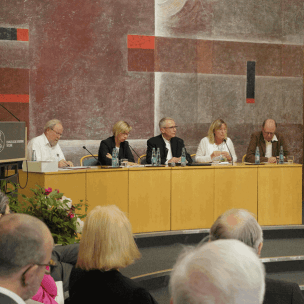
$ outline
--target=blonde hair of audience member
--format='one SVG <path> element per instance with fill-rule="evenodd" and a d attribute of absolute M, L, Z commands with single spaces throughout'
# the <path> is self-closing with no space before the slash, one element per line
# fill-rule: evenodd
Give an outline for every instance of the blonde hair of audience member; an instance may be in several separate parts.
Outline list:
<path fill-rule="evenodd" d="M 61 121 L 57 119 L 53 119 L 49 121 L 45 124 L 44 128 L 44 132 L 48 129 L 52 129 L 56 126 L 55 125 L 59 124 L 62 125 Z"/>
<path fill-rule="evenodd" d="M 140 253 L 133 237 L 132 230 L 130 222 L 124 213 L 115 205 L 111 205 L 107 206 L 96 206 L 88 215 L 85 222 L 80 243 L 78 258 L 76 266 L 84 270 L 99 269 L 105 271 L 112 269 L 116 269 L 123 268 L 133 263 L 135 260 L 140 258 Z"/>
<path fill-rule="evenodd" d="M 222 119 L 218 119 L 214 121 L 213 121 L 210 126 L 208 132 L 208 138 L 210 143 L 213 144 L 215 143 L 215 138 L 214 133 L 215 131 L 220 129 L 224 123 L 224 125 L 225 125 L 228 130 L 227 125 Z M 227 132 L 226 134 L 226 140 L 227 138 Z"/>
<path fill-rule="evenodd" d="M 169 120 L 174 121 L 174 119 L 169 117 L 166 117 L 162 118 L 159 122 L 159 129 L 166 127 L 166 121 Z"/>
<path fill-rule="evenodd" d="M 230 209 L 218 217 L 210 229 L 210 233 L 209 237 L 210 241 L 213 241 L 221 239 L 236 239 L 240 241 L 253 248 L 257 254 L 260 254 L 263 244 L 263 233 L 261 228 L 253 214 L 248 211 L 244 209 Z"/>
<path fill-rule="evenodd" d="M 133 129 L 132 128 L 127 122 L 123 121 L 119 121 L 115 123 L 112 129 L 113 135 L 116 137 L 120 134 L 127 132 L 129 132 Z"/>
<path fill-rule="evenodd" d="M 237 240 L 221 240 L 213 242 L 205 243 L 204 245 L 190 249 L 181 255 L 174 266 L 170 280 L 171 304 L 236 304 L 259 304 L 263 302 L 265 287 L 265 270 L 262 263 L 250 247 Z"/>

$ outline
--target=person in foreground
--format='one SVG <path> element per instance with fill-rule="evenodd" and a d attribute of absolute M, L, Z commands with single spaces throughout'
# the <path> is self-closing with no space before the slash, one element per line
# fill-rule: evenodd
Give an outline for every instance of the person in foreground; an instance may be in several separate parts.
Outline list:
<path fill-rule="evenodd" d="M 263 245 L 263 231 L 253 215 L 249 211 L 242 209 L 230 209 L 217 218 L 211 228 L 209 237 L 210 241 L 214 241 L 222 239 L 236 239 L 244 243 L 253 248 L 257 256 L 260 255 Z M 289 303 L 298 304 L 304 303 L 304 298 L 298 284 L 279 280 L 270 279 L 266 278 L 265 281 L 266 285 L 264 301 L 263 304 L 285 304 Z"/>
<path fill-rule="evenodd" d="M 63 153 L 60 147 L 58 142 L 61 137 L 63 133 L 63 127 L 61 121 L 54 119 L 47 122 L 44 127 L 44 133 L 41 135 L 30 140 L 27 147 L 27 159 L 32 161 L 32 153 L 35 149 L 36 155 L 36 161 L 58 161 L 58 166 L 59 168 L 68 166 L 72 167 L 73 163 L 69 161 L 66 161 Z"/>
<path fill-rule="evenodd" d="M 108 206 L 96 206 L 88 215 L 85 222 L 79 248 L 78 260 L 76 266 L 71 273 L 69 291 L 71 304 L 96 303 L 102 303 L 106 300 L 109 303 L 115 304 L 122 303 L 143 303 L 152 304 L 157 303 L 149 293 L 130 279 L 122 275 L 119 270 L 133 263 L 135 260 L 140 258 L 140 254 L 133 238 L 131 224 L 123 212 L 117 206 L 112 205 Z"/>
<path fill-rule="evenodd" d="M 264 279 L 265 275 L 264 267 L 257 256 L 252 249 L 241 242 L 236 240 L 221 240 L 219 241 L 206 243 L 200 246 L 191 249 L 182 254 L 178 259 L 172 271 L 170 280 L 171 304 L 259 304 L 263 302 L 263 298 L 265 287 Z"/>
<path fill-rule="evenodd" d="M 45 224 L 37 218 L 23 214 L 9 214 L 0 219 L 0 303 L 14 303 L 23 304 L 25 300 L 30 299 L 38 290 L 44 275 L 46 267 L 49 263 L 53 246 L 53 239 L 49 230 Z"/>
<path fill-rule="evenodd" d="M 123 121 L 119 121 L 114 124 L 112 131 L 113 131 L 113 136 L 101 141 L 98 154 L 98 159 L 102 166 L 103 165 L 111 166 L 112 162 L 112 153 L 114 148 L 119 149 L 119 159 L 128 159 L 129 165 L 135 162 L 134 158 L 129 146 L 128 142 L 126 141 L 132 128 L 127 122 Z"/>
<path fill-rule="evenodd" d="M 232 161 L 229 151 L 231 152 L 234 162 L 238 161 L 236 156 L 234 146 L 230 138 L 227 137 L 227 125 L 222 119 L 218 119 L 213 121 L 209 128 L 208 136 L 203 138 L 200 143 L 197 150 L 196 155 L 196 159 L 195 157 L 196 162 L 211 162 L 214 158 L 218 158 L 221 155 L 225 157 L 228 161 Z M 228 151 L 227 145 L 230 149 Z"/>
<path fill-rule="evenodd" d="M 147 145 L 146 160 L 147 164 L 151 164 L 152 151 L 154 147 L 156 152 L 158 147 L 160 150 L 161 164 L 167 164 L 173 162 L 178 164 L 181 160 L 182 148 L 185 148 L 184 141 L 180 138 L 176 137 L 177 127 L 174 120 L 169 117 L 165 117 L 160 120 L 159 126 L 161 133 L 160 135 L 151 138 L 147 141 Z M 189 163 L 192 163 L 192 159 L 190 155 L 186 152 L 186 158 Z"/>
<path fill-rule="evenodd" d="M 283 146 L 284 156 L 286 156 L 289 154 L 286 143 L 283 136 L 280 133 L 276 132 L 277 124 L 273 119 L 266 119 L 262 125 L 262 131 L 254 132 L 251 136 L 250 142 L 247 151 L 245 161 L 253 163 L 255 162 L 255 157 L 256 147 L 259 146 L 260 157 L 260 161 L 262 162 L 275 163 L 280 151 L 280 147 Z"/>

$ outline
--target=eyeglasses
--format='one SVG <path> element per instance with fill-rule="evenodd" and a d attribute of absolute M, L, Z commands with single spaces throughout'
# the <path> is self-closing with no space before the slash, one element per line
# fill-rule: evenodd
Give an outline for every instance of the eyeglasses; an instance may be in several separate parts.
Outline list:
<path fill-rule="evenodd" d="M 49 266 L 49 270 L 45 269 L 45 274 L 50 275 L 50 267 L 52 266 L 56 266 L 56 263 L 52 260 L 47 264 L 42 264 L 36 263 L 29 266 L 23 273 L 21 277 L 22 282 L 25 283 L 25 275 L 29 269 L 36 265 L 38 266 L 42 266 L 46 267 Z"/>
<path fill-rule="evenodd" d="M 163 128 L 168 128 L 172 130 L 173 129 L 177 129 L 179 127 L 177 126 L 172 126 L 170 127 L 165 127 Z"/>
<path fill-rule="evenodd" d="M 267 132 L 263 130 L 263 131 L 266 135 L 273 136 L 275 134 L 272 132 Z"/>
<path fill-rule="evenodd" d="M 60 133 L 54 130 L 54 129 L 50 129 L 58 135 L 58 136 L 62 137 L 62 133 Z"/>

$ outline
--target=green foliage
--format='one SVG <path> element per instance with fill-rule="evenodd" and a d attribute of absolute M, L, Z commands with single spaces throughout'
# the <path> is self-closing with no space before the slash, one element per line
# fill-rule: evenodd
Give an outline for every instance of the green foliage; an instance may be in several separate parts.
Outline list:
<path fill-rule="evenodd" d="M 56 244 L 64 244 L 62 245 L 72 244 L 79 241 L 77 234 L 82 230 L 80 225 L 84 223 L 79 219 L 83 219 L 87 214 L 88 204 L 80 202 L 72 205 L 72 201 L 68 198 L 64 197 L 58 190 L 52 190 L 51 188 L 45 189 L 40 186 L 36 185 L 37 189 L 31 189 L 33 196 L 29 197 L 22 194 L 15 196 L 9 196 L 11 210 L 17 213 L 23 213 L 31 215 L 40 219 L 47 225 L 51 232 Z M 81 212 L 84 206 L 84 213 Z"/>

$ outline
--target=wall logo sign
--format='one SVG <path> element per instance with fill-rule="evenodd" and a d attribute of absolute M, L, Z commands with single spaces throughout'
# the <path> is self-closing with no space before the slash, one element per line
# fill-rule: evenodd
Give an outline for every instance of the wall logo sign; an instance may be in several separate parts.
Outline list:
<path fill-rule="evenodd" d="M 0 153 L 2 152 L 5 146 L 5 135 L 0 129 Z"/>

